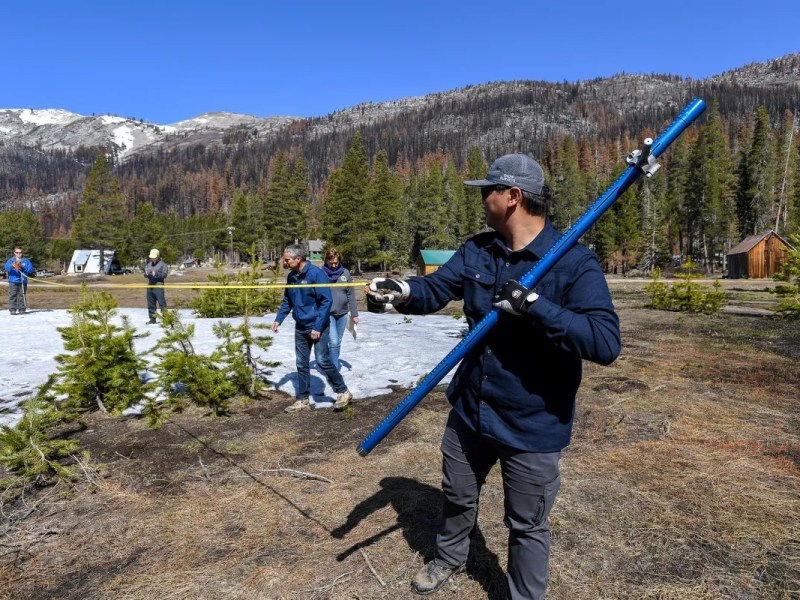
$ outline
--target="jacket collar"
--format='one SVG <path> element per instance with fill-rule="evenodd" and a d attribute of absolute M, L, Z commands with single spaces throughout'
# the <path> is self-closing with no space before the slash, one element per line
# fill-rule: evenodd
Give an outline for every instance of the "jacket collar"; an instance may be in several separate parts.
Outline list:
<path fill-rule="evenodd" d="M 561 236 L 561 233 L 553 226 L 549 217 L 547 217 L 543 228 L 535 238 L 524 248 L 516 252 L 525 252 L 531 254 L 538 260 L 548 252 Z M 513 253 L 508 248 L 502 236 L 494 231 L 494 239 L 491 243 L 507 255 Z"/>

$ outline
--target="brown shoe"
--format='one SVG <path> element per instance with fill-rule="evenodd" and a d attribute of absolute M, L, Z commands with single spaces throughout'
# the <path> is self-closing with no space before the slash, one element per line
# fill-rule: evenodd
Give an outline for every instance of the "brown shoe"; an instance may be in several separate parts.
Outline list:
<path fill-rule="evenodd" d="M 298 412 L 311 409 L 309 399 L 299 399 L 289 406 L 284 409 L 286 413 L 291 413 Z"/>
<path fill-rule="evenodd" d="M 333 406 L 334 410 L 341 410 L 345 408 L 351 401 L 353 397 L 352 393 L 348 390 L 345 391 L 337 395 L 336 399 Z"/>

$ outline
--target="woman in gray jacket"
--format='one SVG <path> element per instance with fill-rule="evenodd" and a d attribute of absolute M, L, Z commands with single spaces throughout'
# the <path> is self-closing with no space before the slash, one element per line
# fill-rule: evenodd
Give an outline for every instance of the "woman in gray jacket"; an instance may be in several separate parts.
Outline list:
<path fill-rule="evenodd" d="M 339 358 L 342 338 L 346 327 L 348 312 L 354 323 L 359 323 L 354 287 L 345 286 L 341 287 L 332 287 L 331 292 L 333 301 L 330 315 L 329 352 L 330 358 L 336 369 L 340 369 Z M 353 281 L 350 272 L 342 266 L 340 252 L 332 247 L 327 249 L 322 269 L 328 277 L 332 283 L 348 283 Z"/>

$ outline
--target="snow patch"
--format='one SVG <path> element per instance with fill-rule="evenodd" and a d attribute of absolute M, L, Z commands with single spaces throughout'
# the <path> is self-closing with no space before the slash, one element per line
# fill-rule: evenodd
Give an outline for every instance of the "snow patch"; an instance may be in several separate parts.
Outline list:
<path fill-rule="evenodd" d="M 17 112 L 20 119 L 24 122 L 36 125 L 57 124 L 66 124 L 75 120 L 82 118 L 82 116 L 68 111 L 57 109 L 43 109 L 39 110 L 33 109 L 11 109 L 12 111 Z"/>
<path fill-rule="evenodd" d="M 126 149 L 132 149 L 134 142 L 134 137 L 131 128 L 127 125 L 123 125 L 112 130 L 112 141 L 121 148 Z"/>

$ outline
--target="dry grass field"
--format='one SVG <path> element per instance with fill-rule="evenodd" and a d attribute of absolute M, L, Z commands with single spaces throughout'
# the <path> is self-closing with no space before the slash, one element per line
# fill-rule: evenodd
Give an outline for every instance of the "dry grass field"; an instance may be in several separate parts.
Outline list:
<path fill-rule="evenodd" d="M 282 413 L 288 398 L 274 391 L 253 402 L 236 404 L 232 416 L 214 419 L 195 409 L 174 418 L 160 430 L 149 430 L 141 420 L 91 416 L 85 429 L 74 434 L 93 457 L 85 482 L 69 493 L 64 488 L 34 489 L 18 500 L 3 498 L 0 507 L 0 597 L 11 599 L 410 599 L 409 577 L 431 556 L 440 499 L 439 443 L 448 406 L 440 389 L 426 398 L 367 458 L 357 456 L 356 446 L 407 393 L 360 399 L 347 412 Z M 610 282 L 623 327 L 623 354 L 610 368 L 586 364 L 573 442 L 562 457 L 562 488 L 552 515 L 551 600 L 628 599 L 799 599 L 800 593 L 800 326 L 752 315 L 769 304 L 768 282 L 724 282 L 735 307 L 717 318 L 644 310 L 643 282 L 621 279 Z M 434 598 L 504 598 L 505 531 L 499 474 L 494 471 L 483 491 L 480 517 L 467 570 L 453 578 Z M 66 308 L 73 292 L 36 288 L 29 293 L 32 305 Z M 122 306 L 144 306 L 144 290 L 116 290 Z M 169 292 L 174 306 L 184 302 L 182 293 Z M 140 283 L 132 275 L 110 281 Z"/>

